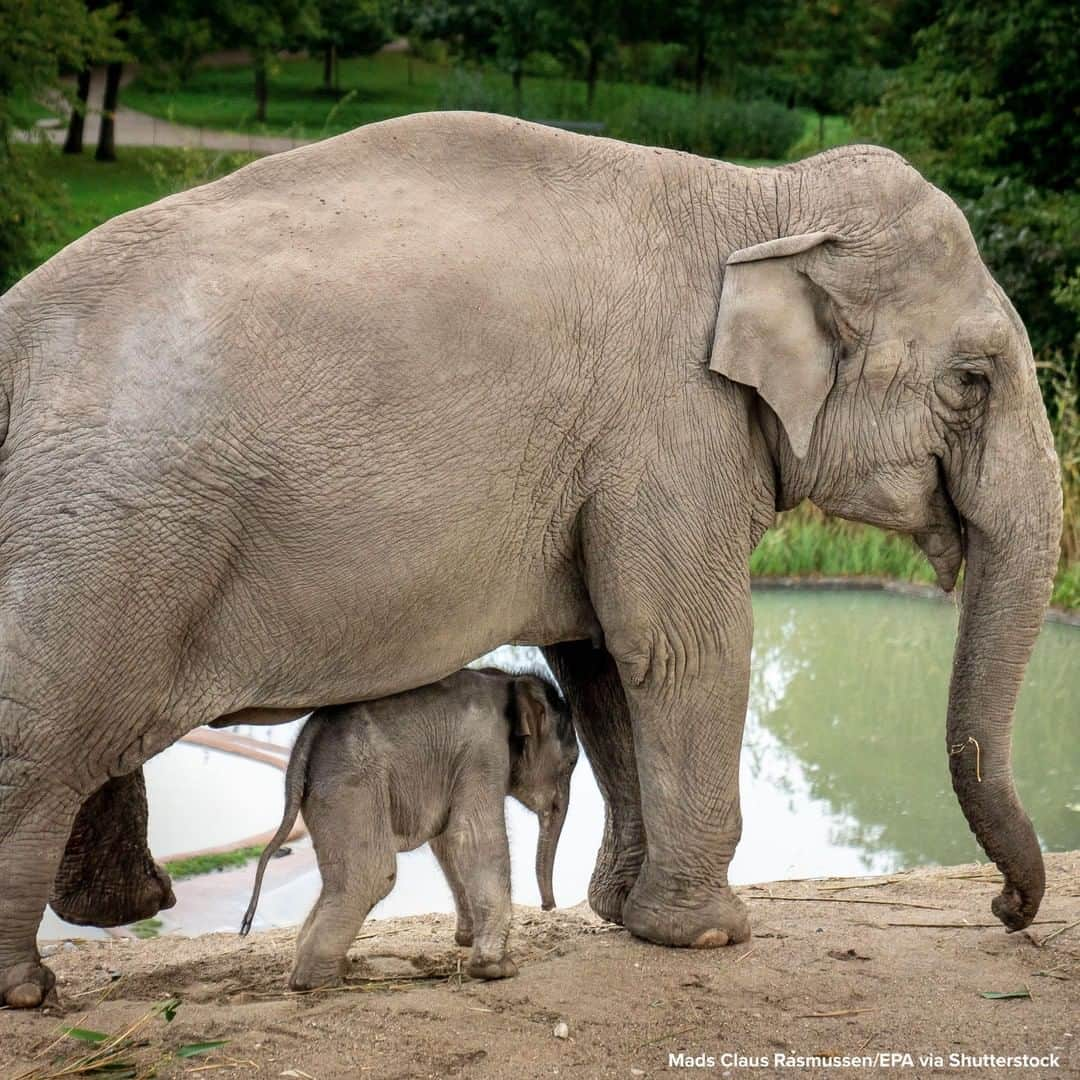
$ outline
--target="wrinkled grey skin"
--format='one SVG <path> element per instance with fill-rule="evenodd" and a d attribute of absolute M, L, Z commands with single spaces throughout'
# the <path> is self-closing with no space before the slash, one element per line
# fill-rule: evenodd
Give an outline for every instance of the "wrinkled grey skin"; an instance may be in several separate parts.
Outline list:
<path fill-rule="evenodd" d="M 1045 887 L 1038 842 L 1013 788 L 1010 753 L 1012 710 L 1049 594 L 1062 519 L 1059 475 L 1025 328 L 981 261 L 960 210 L 892 152 L 851 146 L 776 169 L 752 169 L 470 113 L 404 117 L 252 164 L 227 178 L 115 219 L 67 248 L 0 299 L 0 388 L 8 413 L 0 477 L 0 993 L 10 1005 L 35 1006 L 53 984 L 34 947 L 34 929 L 59 873 L 75 815 L 86 798 L 198 725 L 238 715 L 287 718 L 312 707 L 381 697 L 435 681 L 503 641 L 546 644 L 608 805 L 604 840 L 589 895 L 594 909 L 654 943 L 709 946 L 746 939 L 750 924 L 726 877 L 741 830 L 738 769 L 752 635 L 748 556 L 777 511 L 810 497 L 826 511 L 915 534 L 947 587 L 968 562 L 945 736 L 955 789 L 974 832 L 1005 878 L 994 909 L 1011 930 L 1031 923 Z M 163 882 L 150 871 L 124 890 L 164 900 Z M 146 866 L 144 833 L 133 828 L 129 866 Z"/>
<path fill-rule="evenodd" d="M 555 854 L 568 807 L 572 773 L 579 753 L 572 723 L 554 688 L 536 676 L 511 676 L 496 670 L 463 670 L 433 685 L 380 700 L 316 710 L 297 739 L 286 775 L 286 802 L 282 824 L 260 857 L 251 898 L 240 932 L 247 934 L 254 916 L 267 863 L 288 836 L 301 810 L 313 841 L 323 881 L 322 893 L 300 931 L 290 989 L 300 990 L 337 983 L 347 971 L 347 951 L 372 907 L 390 892 L 396 877 L 396 853 L 415 849 L 428 840 L 451 888 L 457 913 L 456 943 L 473 948 L 466 969 L 474 978 L 493 979 L 514 976 L 518 970 L 506 951 L 511 911 L 510 860 L 504 810 L 505 797 L 510 794 L 540 817 L 536 872 L 545 911 L 555 907 L 552 882 Z"/>

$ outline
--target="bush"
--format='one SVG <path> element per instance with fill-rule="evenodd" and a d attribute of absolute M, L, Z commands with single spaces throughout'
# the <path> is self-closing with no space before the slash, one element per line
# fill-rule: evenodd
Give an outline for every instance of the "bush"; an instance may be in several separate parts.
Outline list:
<path fill-rule="evenodd" d="M 483 71 L 456 66 L 440 85 L 438 104 L 441 110 L 462 110 L 514 114 L 511 94 L 498 82 Z"/>
<path fill-rule="evenodd" d="M 685 45 L 678 43 L 642 42 L 617 46 L 612 56 L 604 64 L 604 75 L 609 81 L 636 83 L 671 88 L 690 76 L 689 49 Z"/>
<path fill-rule="evenodd" d="M 643 99 L 625 119 L 620 133 L 637 142 L 670 147 L 708 156 L 771 159 L 783 158 L 790 147 L 802 133 L 803 121 L 797 113 L 775 102 L 763 100 L 747 101 L 725 99 L 687 98 Z"/>
<path fill-rule="evenodd" d="M 38 264 L 38 249 L 47 245 L 56 231 L 57 217 L 64 213 L 65 201 L 63 194 L 49 176 L 48 157 L 51 148 L 40 146 L 8 147 L 0 142 L 0 293 L 9 288 Z"/>
<path fill-rule="evenodd" d="M 983 258 L 1024 319 L 1035 352 L 1059 351 L 1076 374 L 1076 338 L 1080 330 L 1080 303 L 1070 304 L 1067 282 L 1080 263 L 1080 193 L 1061 194 L 1038 189 L 1015 179 L 1002 178 L 974 198 L 960 199 Z"/>

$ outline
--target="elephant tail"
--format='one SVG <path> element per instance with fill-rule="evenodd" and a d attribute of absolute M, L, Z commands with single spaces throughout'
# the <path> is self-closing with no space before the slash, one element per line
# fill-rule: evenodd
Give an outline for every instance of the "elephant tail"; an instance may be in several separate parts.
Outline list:
<path fill-rule="evenodd" d="M 261 890 L 263 876 L 268 862 L 288 837 L 299 814 L 306 788 L 307 772 L 311 751 L 322 725 L 319 713 L 315 713 L 307 722 L 295 741 L 285 776 L 285 805 L 281 824 L 261 854 L 257 867 L 252 896 L 242 921 L 239 933 L 244 937 L 250 930 Z"/>

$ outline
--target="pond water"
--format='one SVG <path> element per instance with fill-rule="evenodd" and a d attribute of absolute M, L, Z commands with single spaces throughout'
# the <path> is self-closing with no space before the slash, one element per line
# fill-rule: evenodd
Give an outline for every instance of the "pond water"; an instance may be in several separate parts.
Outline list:
<path fill-rule="evenodd" d="M 984 861 L 952 794 L 945 751 L 944 718 L 957 613 L 951 604 L 883 593 L 858 591 L 762 590 L 754 595 L 755 643 L 741 779 L 744 833 L 730 872 L 735 884 L 790 878 L 888 872 L 912 866 Z M 1047 622 L 1030 666 L 1017 710 L 1014 762 L 1017 785 L 1046 851 L 1080 848 L 1080 740 L 1076 736 L 1077 702 L 1080 698 L 1080 628 Z M 147 765 L 152 845 L 159 856 L 235 839 L 275 827 L 281 810 L 281 773 L 274 768 L 198 748 L 177 745 Z M 571 804 L 556 867 L 555 892 L 560 906 L 583 900 L 603 827 L 602 801 L 583 755 L 573 781 Z M 452 910 L 451 897 L 427 848 L 399 857 L 399 884 L 374 914 L 386 916 Z M 287 860 L 270 865 L 256 927 L 300 922 L 319 891 L 318 875 L 309 854 L 285 875 Z M 515 902 L 539 905 L 533 871 L 537 821 L 528 811 L 508 799 Z M 246 731 L 255 738 L 289 744 L 297 725 Z M 220 919 L 221 928 L 234 927 L 247 897 L 238 893 Z M 540 654 L 519 649 L 497 651 L 496 659 L 522 661 Z M 191 931 L 217 927 L 213 919 Z"/>

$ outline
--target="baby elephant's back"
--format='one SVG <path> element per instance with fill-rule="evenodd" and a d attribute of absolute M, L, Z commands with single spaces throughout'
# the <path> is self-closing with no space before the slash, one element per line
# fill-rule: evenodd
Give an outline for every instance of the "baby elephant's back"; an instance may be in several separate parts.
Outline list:
<path fill-rule="evenodd" d="M 343 798 L 368 804 L 372 815 L 386 816 L 399 850 L 411 850 L 443 832 L 455 801 L 475 801 L 488 787 L 501 802 L 507 782 L 508 757 L 506 723 L 503 713 L 505 691 L 479 673 L 465 670 L 429 686 L 379 700 L 320 710 L 311 722 L 320 724 L 308 771 L 307 796 L 321 802 Z"/>

